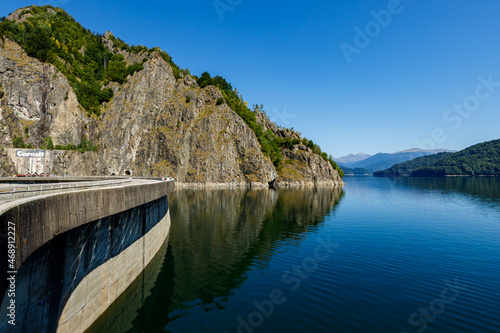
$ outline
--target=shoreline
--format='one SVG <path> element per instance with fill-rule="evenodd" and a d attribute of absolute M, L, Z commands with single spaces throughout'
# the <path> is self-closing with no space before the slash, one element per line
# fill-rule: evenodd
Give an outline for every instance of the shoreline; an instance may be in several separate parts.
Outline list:
<path fill-rule="evenodd" d="M 239 189 L 243 188 L 254 189 L 270 188 L 271 187 L 269 183 L 259 182 L 239 182 L 219 183 L 213 182 L 199 183 L 179 182 L 175 181 L 176 189 L 189 189 L 196 188 L 194 189 L 215 188 L 232 188 Z M 328 186 L 329 187 L 344 187 L 344 182 L 338 183 L 333 182 L 335 181 L 321 181 L 317 182 L 309 181 L 296 181 L 288 182 L 282 181 L 282 182 L 276 181 L 273 188 L 311 187 L 321 186 L 322 187 Z"/>
<path fill-rule="evenodd" d="M 412 176 L 408 174 L 401 174 L 399 175 L 374 175 L 374 177 L 378 177 L 383 178 L 381 177 L 392 178 L 400 177 L 415 178 L 436 178 L 457 177 L 466 177 L 470 178 L 479 177 L 491 177 L 495 178 L 496 177 L 500 177 L 500 175 L 449 175 L 429 176 Z"/>

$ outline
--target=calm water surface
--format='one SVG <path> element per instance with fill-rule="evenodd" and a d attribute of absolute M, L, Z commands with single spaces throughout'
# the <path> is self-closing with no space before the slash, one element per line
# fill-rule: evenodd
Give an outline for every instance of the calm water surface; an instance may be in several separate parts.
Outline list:
<path fill-rule="evenodd" d="M 98 332 L 421 332 L 500 332 L 500 179 L 484 178 L 417 179 L 401 178 L 346 177 L 343 190 L 326 188 L 291 190 L 179 190 L 169 197 L 172 226 L 169 240 L 144 272 L 125 293 L 98 321 L 89 331 Z"/>

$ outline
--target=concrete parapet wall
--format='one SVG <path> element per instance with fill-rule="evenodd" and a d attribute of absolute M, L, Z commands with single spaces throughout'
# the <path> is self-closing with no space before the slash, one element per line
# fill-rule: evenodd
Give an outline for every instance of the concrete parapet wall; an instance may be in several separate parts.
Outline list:
<path fill-rule="evenodd" d="M 131 177 L 125 176 L 88 176 L 84 177 L 76 176 L 67 176 L 63 177 L 55 176 L 51 176 L 49 177 L 0 177 L 0 184 L 4 183 L 11 184 L 15 184 L 20 183 L 24 184 L 29 183 L 65 183 L 76 182 L 99 181 L 108 180 L 127 179 Z M 151 180 L 160 180 L 157 178 L 155 179 L 151 178 Z"/>
<path fill-rule="evenodd" d="M 71 182 L 58 182 L 52 183 L 29 180 L 23 182 L 4 184 L 3 186 L 0 178 L 0 211 L 2 211 L 2 202 L 8 202 L 17 199 L 39 196 L 43 194 L 48 194 L 65 192 L 69 192 L 86 189 L 109 186 L 117 186 L 121 184 L 132 182 L 132 179 L 105 179 L 97 181 L 89 181 L 73 183 Z"/>
<path fill-rule="evenodd" d="M 56 236 L 81 225 L 113 215 L 158 199 L 165 196 L 175 189 L 175 182 L 151 181 L 139 184 L 135 183 L 114 187 L 45 195 L 14 201 L 0 207 L 0 232 L 6 235 L 8 222 L 14 222 L 16 233 L 16 268 L 17 270 L 29 255 Z M 6 253 L 6 243 L 2 238 L 2 253 Z"/>

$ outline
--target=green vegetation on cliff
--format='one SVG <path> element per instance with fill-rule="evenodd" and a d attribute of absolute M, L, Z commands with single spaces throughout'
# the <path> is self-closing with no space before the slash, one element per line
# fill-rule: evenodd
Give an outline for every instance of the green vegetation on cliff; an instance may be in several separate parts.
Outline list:
<path fill-rule="evenodd" d="M 171 56 L 166 52 L 157 47 L 154 47 L 149 49 L 142 45 L 129 45 L 119 38 L 112 35 L 108 37 L 113 43 L 115 50 L 121 50 L 125 51 L 129 53 L 138 54 L 149 55 L 154 52 L 158 52 L 161 56 L 171 67 L 174 73 L 175 78 L 177 79 L 181 77 L 181 73 L 185 75 L 190 75 L 190 71 L 186 69 L 182 69 L 176 64 L 175 64 Z M 144 58 L 143 61 L 144 62 L 147 58 Z M 141 68 L 136 70 L 141 70 Z"/>
<path fill-rule="evenodd" d="M 461 176 L 500 176 L 500 139 L 482 143 L 470 147 L 456 153 L 442 153 L 434 155 L 425 156 L 396 165 L 386 170 L 375 173 L 376 176 L 390 176 L 407 175 L 420 177 Z"/>
<path fill-rule="evenodd" d="M 13 140 L 13 144 L 14 148 L 30 148 L 28 149 L 34 148 L 29 144 L 25 144 L 23 138 L 21 137 L 15 137 Z"/>
<path fill-rule="evenodd" d="M 74 145 L 68 144 L 64 146 L 60 145 L 54 145 L 51 137 L 49 137 L 44 139 L 44 143 L 40 147 L 41 149 L 54 150 L 71 150 L 83 152 L 88 151 L 98 152 L 98 147 L 89 140 L 85 137 L 82 140 L 78 145 Z M 13 144 L 14 148 L 34 149 L 34 147 L 30 144 L 25 144 L 22 137 L 15 137 L 13 140 Z"/>
<path fill-rule="evenodd" d="M 311 140 L 304 138 L 303 140 L 303 144 L 307 147 L 308 147 L 315 153 L 319 154 L 325 161 L 329 162 L 334 169 L 338 172 L 341 177 L 344 177 L 344 172 L 339 166 L 333 159 L 332 155 L 328 155 L 326 152 L 322 152 L 320 147 Z"/>
<path fill-rule="evenodd" d="M 98 151 L 98 147 L 92 143 L 93 142 L 89 140 L 84 136 L 79 144 L 75 146 L 75 145 L 68 144 L 64 146 L 62 145 L 54 145 L 53 142 L 52 138 L 50 137 L 44 139 L 44 143 L 41 147 L 41 149 L 54 150 L 72 150 L 81 152 L 90 151 L 96 152 Z"/>
<path fill-rule="evenodd" d="M 102 103 L 110 100 L 113 95 L 113 90 L 103 88 L 108 82 L 113 81 L 122 84 L 126 81 L 127 76 L 144 68 L 142 64 L 146 58 L 142 62 L 128 66 L 124 59 L 123 55 L 111 53 L 103 44 L 101 40 L 102 36 L 83 27 L 68 14 L 60 8 L 31 6 L 19 13 L 22 20 L 12 21 L 4 19 L 0 24 L 0 38 L 8 37 L 23 47 L 28 55 L 36 58 L 41 61 L 50 63 L 57 67 L 67 78 L 76 94 L 79 102 L 89 114 L 100 114 L 100 107 Z M 180 70 L 165 52 L 161 52 L 162 57 L 170 63 L 176 72 Z M 130 48 L 122 42 L 118 44 L 125 48 Z M 146 50 L 145 51 L 156 51 L 156 49 Z"/>

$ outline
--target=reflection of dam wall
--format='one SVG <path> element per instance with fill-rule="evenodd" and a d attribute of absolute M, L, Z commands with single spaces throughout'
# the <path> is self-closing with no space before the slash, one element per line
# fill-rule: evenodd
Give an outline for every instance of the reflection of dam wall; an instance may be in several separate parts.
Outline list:
<path fill-rule="evenodd" d="M 13 202 L 10 208 L 5 209 L 6 205 L 0 206 L 0 232 L 6 233 L 7 220 L 16 224 L 16 326 L 7 324 L 6 306 L 10 300 L 7 296 L 4 275 L 8 270 L 4 258 L 0 258 L 2 273 L 1 294 L 3 299 L 0 314 L 0 332 L 82 332 L 107 309 L 140 274 L 165 242 L 170 228 L 170 218 L 166 194 L 174 188 L 174 182 L 149 182 L 144 184 L 43 196 Z M 0 238 L 2 253 L 7 253 L 6 239 Z"/>
<path fill-rule="evenodd" d="M 138 331 L 149 332 L 141 328 L 145 320 L 163 322 L 168 313 L 168 307 L 158 306 L 158 303 L 167 302 L 171 297 L 172 280 L 169 276 L 169 272 L 173 269 L 173 260 L 171 252 L 169 249 L 169 240 L 166 240 L 155 256 L 139 276 L 123 294 L 106 310 L 105 314 L 99 317 L 85 333 L 118 332 L 134 332 Z M 145 313 L 149 314 L 146 318 L 142 317 Z M 159 330 L 161 330 L 161 324 Z"/>

